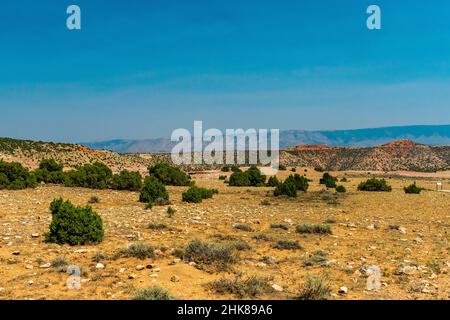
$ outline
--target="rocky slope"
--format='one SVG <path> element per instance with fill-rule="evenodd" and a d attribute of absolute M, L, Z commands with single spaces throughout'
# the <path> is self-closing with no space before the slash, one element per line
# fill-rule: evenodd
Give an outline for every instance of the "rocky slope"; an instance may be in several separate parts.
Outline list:
<path fill-rule="evenodd" d="M 109 151 L 101 151 L 93 150 L 83 146 L 69 144 L 46 142 L 40 142 L 25 140 L 19 140 L 7 138 L 0 138 L 0 159 L 10 162 L 18 162 L 31 169 L 35 169 L 43 159 L 53 158 L 58 162 L 63 164 L 66 169 L 70 169 L 83 164 L 99 161 L 107 165 L 115 172 L 125 169 L 146 172 L 148 161 L 136 155 L 123 155 Z"/>
<path fill-rule="evenodd" d="M 364 148 L 336 147 L 312 146 L 301 146 L 293 147 L 281 152 L 280 157 L 280 162 L 286 165 L 291 165 L 313 167 L 321 167 L 328 170 L 397 171 L 401 170 L 430 172 L 433 171 L 444 170 L 450 167 L 450 147 L 432 147 L 416 143 L 409 140 L 399 140 L 374 147 Z"/>

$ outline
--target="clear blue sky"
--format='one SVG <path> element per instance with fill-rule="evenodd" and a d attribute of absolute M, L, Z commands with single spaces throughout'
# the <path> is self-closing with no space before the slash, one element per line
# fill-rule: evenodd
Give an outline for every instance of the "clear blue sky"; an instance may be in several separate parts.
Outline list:
<path fill-rule="evenodd" d="M 410 124 L 450 124 L 450 2 L 446 0 L 421 1 L 391 0 L 318 0 L 314 1 L 184 0 L 119 1 L 111 0 L 5 0 L 0 2 L 0 136 L 61 141 L 89 141 L 116 138 L 148 138 L 168 136 L 173 129 L 181 127 L 191 128 L 193 120 L 203 120 L 206 127 L 228 128 L 341 129 Z M 369 31 L 366 27 L 366 7 L 374 2 L 382 8 L 382 31 Z M 82 31 L 69 31 L 66 27 L 66 9 L 69 4 L 78 4 L 82 11 Z"/>

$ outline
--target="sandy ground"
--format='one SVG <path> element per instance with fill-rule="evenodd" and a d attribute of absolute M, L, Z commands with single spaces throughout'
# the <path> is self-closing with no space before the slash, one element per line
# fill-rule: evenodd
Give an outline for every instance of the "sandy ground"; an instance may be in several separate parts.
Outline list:
<path fill-rule="evenodd" d="M 181 202 L 181 194 L 186 187 L 169 187 L 172 206 L 177 210 L 173 218 L 167 217 L 167 207 L 155 207 L 151 210 L 144 210 L 144 205 L 137 202 L 138 194 L 133 192 L 103 191 L 55 186 L 41 186 L 34 190 L 0 191 L 0 299 L 129 299 L 133 290 L 157 284 L 164 287 L 179 299 L 231 299 L 237 296 L 217 294 L 209 289 L 208 283 L 221 277 L 231 277 L 233 272 L 270 277 L 270 283 L 283 287 L 283 291 L 257 298 L 289 299 L 296 295 L 308 275 L 325 275 L 333 289 L 329 299 L 450 299 L 450 194 L 434 192 L 435 182 L 432 178 L 418 181 L 419 186 L 430 189 L 419 195 L 405 195 L 402 188 L 414 181 L 408 178 L 392 178 L 388 181 L 393 187 L 392 193 L 376 193 L 358 192 L 355 187 L 363 178 L 350 177 L 348 182 L 342 183 L 349 191 L 332 204 L 318 193 L 324 188 L 318 182 L 320 174 L 311 169 L 297 168 L 297 173 L 305 174 L 312 179 L 310 191 L 295 199 L 273 198 L 271 188 L 243 188 L 229 187 L 217 178 L 221 173 L 212 173 L 195 178 L 199 186 L 219 188 L 219 195 L 200 204 L 188 204 Z M 42 234 L 47 231 L 50 221 L 49 204 L 54 198 L 63 197 L 78 205 L 85 205 L 93 194 L 98 196 L 101 202 L 92 206 L 102 216 L 106 233 L 103 243 L 91 246 L 64 246 L 44 243 Z M 184 246 L 194 239 L 217 241 L 216 234 L 228 235 L 247 241 L 253 250 L 240 252 L 240 261 L 228 272 L 208 273 L 184 262 L 172 263 L 171 249 Z M 154 259 L 140 260 L 133 258 L 110 259 L 117 250 L 138 240 L 162 249 L 164 253 Z M 58 257 L 63 257 L 83 269 L 81 290 L 73 290 L 66 287 L 67 274 L 45 264 Z M 302 223 L 322 223 L 335 219 L 331 225 L 333 234 L 327 236 L 295 234 L 295 225 Z M 366 278 L 359 268 L 374 264 L 381 268 L 383 287 L 377 291 L 366 291 Z M 302 262 L 317 250 L 328 252 L 329 265 L 305 267 Z M 293 251 L 273 249 L 275 240 L 298 240 L 303 248 Z M 147 227 L 150 222 L 162 222 L 171 227 L 172 231 L 153 231 Z M 243 232 L 233 228 L 234 223 L 245 223 L 253 226 L 254 232 Z M 106 268 L 99 270 L 93 258 L 99 251 L 107 256 L 100 261 Z M 291 223 L 289 230 L 271 229 L 270 223 Z M 251 237 L 255 234 L 267 234 L 273 241 L 256 241 Z M 150 269 L 136 270 L 137 265 L 150 265 L 161 270 L 157 273 Z M 263 256 L 269 256 L 277 263 L 273 265 L 261 263 Z M 338 289 L 344 285 L 349 289 L 347 295 L 338 295 Z M 402 226 L 402 231 L 389 229 L 390 225 Z M 279 172 L 280 179 L 286 177 L 291 171 Z M 408 270 L 407 274 L 396 274 L 406 266 Z M 261 200 L 267 200 L 271 205 L 262 205 Z M 170 281 L 175 274 L 180 282 Z"/>

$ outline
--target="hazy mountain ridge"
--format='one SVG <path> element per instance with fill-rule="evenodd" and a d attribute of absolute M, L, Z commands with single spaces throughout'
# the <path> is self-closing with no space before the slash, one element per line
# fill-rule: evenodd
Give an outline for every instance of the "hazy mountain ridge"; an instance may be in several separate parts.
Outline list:
<path fill-rule="evenodd" d="M 366 147 L 370 147 L 383 144 L 391 141 L 408 139 L 423 144 L 431 146 L 450 145 L 450 125 L 435 125 L 429 126 L 426 125 L 422 126 L 406 126 L 345 130 L 323 131 L 285 130 L 280 131 L 280 148 L 285 148 L 298 145 L 316 145 L 339 146 Z M 171 142 L 169 138 L 160 138 L 156 139 L 132 140 L 117 139 L 106 141 L 80 143 L 80 144 L 93 149 L 104 150 L 109 150 L 121 153 L 149 153 L 170 152 L 173 147 L 176 143 Z"/>

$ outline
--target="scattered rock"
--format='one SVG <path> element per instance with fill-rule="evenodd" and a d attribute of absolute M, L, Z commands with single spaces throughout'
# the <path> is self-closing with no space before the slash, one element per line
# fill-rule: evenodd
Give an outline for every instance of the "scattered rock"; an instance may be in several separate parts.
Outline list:
<path fill-rule="evenodd" d="M 170 280 L 172 282 L 179 282 L 180 280 L 180 279 L 177 275 L 173 275 Z"/>
<path fill-rule="evenodd" d="M 366 283 L 367 290 L 371 291 L 374 290 L 380 290 L 381 288 L 381 270 L 379 266 L 375 265 L 371 265 L 366 268 L 365 273 L 368 277 Z"/>
<path fill-rule="evenodd" d="M 79 249 L 74 251 L 76 253 L 86 253 L 89 251 L 86 249 Z"/>
<path fill-rule="evenodd" d="M 130 274 L 129 276 L 128 274 L 128 279 L 136 279 L 137 277 L 138 276 L 134 274 Z"/>
<path fill-rule="evenodd" d="M 26 265 L 25 268 L 30 270 L 34 268 L 33 265 Z"/>
<path fill-rule="evenodd" d="M 397 275 L 410 275 L 414 274 L 417 270 L 417 267 L 415 266 L 411 266 L 407 265 L 402 267 L 401 267 L 396 270 L 394 274 Z"/>
<path fill-rule="evenodd" d="M 33 238 L 38 238 L 39 236 L 39 234 L 37 233 L 32 233 L 31 236 Z"/>
<path fill-rule="evenodd" d="M 283 292 L 284 289 L 280 285 L 274 284 L 273 283 L 272 288 L 277 292 Z"/>
<path fill-rule="evenodd" d="M 402 227 L 399 227 L 398 230 L 401 234 L 406 234 L 406 228 Z"/>
<path fill-rule="evenodd" d="M 42 264 L 38 267 L 40 268 L 47 269 L 45 268 L 50 268 L 51 267 L 51 263 L 45 263 L 43 264 Z"/>
<path fill-rule="evenodd" d="M 189 262 L 189 265 L 192 266 L 196 266 L 197 264 L 196 263 L 192 261 L 193 262 Z"/>
<path fill-rule="evenodd" d="M 152 278 L 157 278 L 158 276 L 158 274 L 154 273 L 153 273 L 149 276 Z"/>
<path fill-rule="evenodd" d="M 29 282 L 28 280 L 28 285 L 33 285 L 34 283 L 33 279 L 32 281 L 31 279 Z"/>
<path fill-rule="evenodd" d="M 96 265 L 96 269 L 104 269 L 105 268 L 104 264 L 100 263 L 97 263 Z"/>
<path fill-rule="evenodd" d="M 348 292 L 348 288 L 344 286 L 340 287 L 340 288 L 338 292 L 339 294 L 344 295 L 342 294 L 347 294 Z"/>
<path fill-rule="evenodd" d="M 17 255 L 15 256 L 20 255 L 21 252 L 19 251 L 14 251 L 13 250 L 12 255 Z"/>
<path fill-rule="evenodd" d="M 146 269 L 144 268 L 146 267 L 142 265 L 138 265 L 137 267 L 136 265 L 136 270 L 139 271 Z"/>

